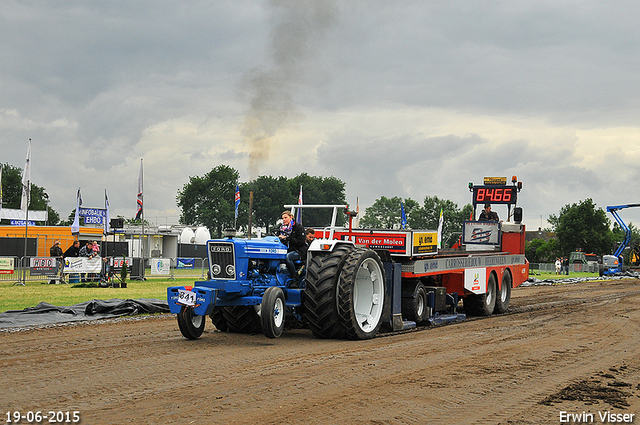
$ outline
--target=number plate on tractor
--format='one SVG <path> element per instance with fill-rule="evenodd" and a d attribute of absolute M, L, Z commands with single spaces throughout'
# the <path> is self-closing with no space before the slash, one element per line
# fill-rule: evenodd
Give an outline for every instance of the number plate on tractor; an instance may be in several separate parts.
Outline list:
<path fill-rule="evenodd" d="M 182 289 L 178 289 L 178 302 L 181 304 L 188 306 L 194 306 L 196 302 L 196 294 L 195 292 Z"/>

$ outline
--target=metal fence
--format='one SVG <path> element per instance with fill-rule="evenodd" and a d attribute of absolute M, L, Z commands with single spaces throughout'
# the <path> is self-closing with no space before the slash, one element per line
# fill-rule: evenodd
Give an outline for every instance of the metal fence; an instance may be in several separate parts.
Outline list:
<path fill-rule="evenodd" d="M 48 257 L 9 257 L 7 256 L 0 259 L 11 259 L 13 266 L 10 270 L 4 270 L 0 269 L 0 282 L 5 284 L 10 283 L 17 285 L 21 285 L 27 282 L 52 283 L 69 283 L 70 278 L 67 274 L 62 280 L 59 272 L 47 274 L 35 271 L 30 267 L 32 258 L 50 258 Z M 194 280 L 202 280 L 206 279 L 209 268 L 208 259 L 195 258 L 192 265 L 178 267 L 178 258 L 170 258 L 171 263 L 170 272 L 167 274 L 151 274 L 151 268 L 149 265 L 150 258 L 144 261 L 144 276 L 139 270 L 136 274 L 130 268 L 129 280 L 152 279 L 163 279 L 190 278 Z M 91 281 L 98 281 L 100 276 L 95 274 L 88 279 Z M 119 273 L 118 269 L 115 273 Z"/>
<path fill-rule="evenodd" d="M 594 263 L 590 263 L 586 264 L 582 263 L 573 263 L 569 265 L 569 273 L 598 273 L 598 264 Z M 534 271 L 550 273 L 556 273 L 555 263 L 530 263 L 530 271 Z"/>

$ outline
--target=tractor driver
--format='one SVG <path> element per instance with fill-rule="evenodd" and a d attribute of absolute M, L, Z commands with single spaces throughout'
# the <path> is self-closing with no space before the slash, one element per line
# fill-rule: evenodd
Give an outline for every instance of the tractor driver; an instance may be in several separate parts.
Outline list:
<path fill-rule="evenodd" d="M 482 212 L 479 217 L 479 221 L 499 221 L 498 213 L 491 211 L 491 204 L 487 203 L 485 206 L 484 210 Z"/>
<path fill-rule="evenodd" d="M 290 277 L 294 279 L 297 278 L 294 261 L 306 256 L 305 244 L 306 240 L 305 231 L 304 227 L 299 223 L 295 222 L 293 215 L 288 209 L 282 213 L 282 224 L 279 229 L 278 236 L 283 244 L 287 245 L 288 249 L 286 260 L 285 260 Z"/>

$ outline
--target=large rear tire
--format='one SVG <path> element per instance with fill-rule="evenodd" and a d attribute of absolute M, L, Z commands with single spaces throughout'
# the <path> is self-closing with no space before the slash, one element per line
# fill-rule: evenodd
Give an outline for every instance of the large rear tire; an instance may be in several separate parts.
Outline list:
<path fill-rule="evenodd" d="M 177 318 L 179 328 L 183 336 L 188 339 L 194 340 L 199 338 L 203 333 L 205 325 L 205 320 L 204 316 L 194 314 L 194 308 L 192 307 L 182 306 L 180 313 L 178 313 Z"/>
<path fill-rule="evenodd" d="M 412 281 L 403 286 L 401 306 L 403 318 L 420 324 L 429 317 L 429 309 L 427 299 L 427 292 L 423 284 L 418 281 Z"/>
<path fill-rule="evenodd" d="M 229 332 L 229 326 L 227 321 L 224 316 L 223 309 L 222 307 L 214 307 L 212 312 L 210 316 L 212 322 L 216 329 L 221 332 Z"/>
<path fill-rule="evenodd" d="M 351 245 L 338 245 L 330 253 L 314 255 L 309 262 L 306 274 L 306 285 L 304 293 L 304 309 L 308 325 L 315 337 L 320 338 L 341 338 L 343 334 L 339 321 L 337 310 L 336 288 L 342 267 L 348 253 L 356 249 Z"/>
<path fill-rule="evenodd" d="M 505 270 L 502 280 L 500 289 L 497 294 L 494 312 L 497 314 L 505 313 L 508 309 L 510 304 L 511 291 L 512 287 L 512 278 L 510 272 L 507 270 Z"/>
<path fill-rule="evenodd" d="M 284 294 L 281 288 L 273 286 L 266 289 L 266 290 L 263 296 L 261 307 L 261 322 L 263 333 L 269 338 L 277 338 L 281 336 L 283 332 L 285 324 L 285 315 L 286 311 Z"/>
<path fill-rule="evenodd" d="M 228 325 L 228 332 L 244 333 L 253 334 L 262 332 L 260 318 L 254 306 L 230 306 L 226 307 L 223 307 L 223 315 Z"/>
<path fill-rule="evenodd" d="M 491 273 L 487 282 L 487 292 L 484 294 L 470 294 L 465 297 L 463 301 L 465 312 L 470 315 L 481 316 L 488 316 L 492 314 L 495 308 L 496 300 L 497 285 L 495 275 Z"/>
<path fill-rule="evenodd" d="M 337 290 L 338 302 L 338 312 L 340 319 L 340 323 L 347 337 L 360 340 L 373 338 L 377 333 L 382 322 L 382 315 L 385 297 L 385 279 L 383 266 L 379 256 L 375 251 L 368 249 L 359 249 L 350 253 L 347 257 L 341 272 Z"/>

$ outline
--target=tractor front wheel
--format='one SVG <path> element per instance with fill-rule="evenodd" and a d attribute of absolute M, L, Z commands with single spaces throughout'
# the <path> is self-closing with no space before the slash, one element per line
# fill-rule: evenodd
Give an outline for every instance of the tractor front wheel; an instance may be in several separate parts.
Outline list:
<path fill-rule="evenodd" d="M 269 338 L 279 338 L 282 334 L 284 329 L 285 319 L 285 299 L 284 294 L 281 288 L 273 286 L 268 288 L 264 293 L 261 306 L 261 322 L 263 333 Z"/>
<path fill-rule="evenodd" d="M 196 315 L 193 307 L 182 306 L 180 313 L 178 313 L 177 318 L 179 328 L 182 334 L 185 338 L 194 340 L 199 338 L 202 334 L 204 330 L 205 324 L 204 316 Z"/>

